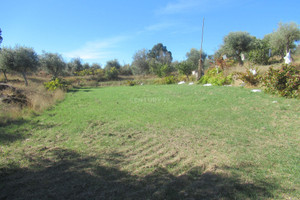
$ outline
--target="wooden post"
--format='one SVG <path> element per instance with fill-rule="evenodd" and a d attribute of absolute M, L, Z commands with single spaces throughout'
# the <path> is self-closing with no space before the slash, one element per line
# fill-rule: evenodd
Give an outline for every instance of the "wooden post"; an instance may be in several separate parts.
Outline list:
<path fill-rule="evenodd" d="M 200 57 L 198 67 L 198 75 L 197 79 L 199 80 L 201 78 L 203 71 L 202 55 L 202 50 L 203 40 L 204 26 L 204 19 L 203 17 L 202 31 L 201 46 L 200 53 Z"/>

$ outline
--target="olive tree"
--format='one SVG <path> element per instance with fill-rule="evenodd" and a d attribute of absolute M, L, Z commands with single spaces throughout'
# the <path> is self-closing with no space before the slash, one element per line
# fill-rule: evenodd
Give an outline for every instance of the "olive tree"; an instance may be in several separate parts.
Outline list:
<path fill-rule="evenodd" d="M 24 79 L 26 87 L 27 85 L 28 87 L 28 83 L 27 79 L 26 74 L 31 71 L 35 71 L 37 69 L 38 65 L 38 57 L 35 51 L 31 48 L 19 46 L 16 46 L 14 50 L 13 57 L 14 57 L 13 62 L 12 70 L 17 72 L 21 73 Z"/>
<path fill-rule="evenodd" d="M 262 39 L 255 39 L 253 42 L 253 49 L 249 51 L 248 56 L 249 61 L 250 61 L 255 64 L 259 64 L 266 65 L 269 63 L 269 51 L 270 47 L 269 42 L 266 38 Z"/>
<path fill-rule="evenodd" d="M 187 79 L 189 79 L 189 77 L 188 76 L 192 74 L 192 70 L 194 69 L 194 63 L 193 63 L 189 61 L 184 61 L 180 63 L 177 66 L 178 71 L 182 74 L 186 75 Z"/>
<path fill-rule="evenodd" d="M 188 61 L 191 66 L 192 64 L 192 70 L 196 70 L 198 67 L 199 62 L 200 58 L 200 51 L 194 48 L 192 48 L 189 53 L 188 51 L 186 54 L 187 60 Z M 207 56 L 207 54 L 203 52 L 202 53 L 201 58 L 203 64 Z"/>
<path fill-rule="evenodd" d="M 91 66 L 92 69 L 101 69 L 101 65 L 97 63 L 93 63 Z"/>
<path fill-rule="evenodd" d="M 220 50 L 221 54 L 226 54 L 233 57 L 242 65 L 243 65 L 243 60 L 242 62 L 241 55 L 242 53 L 246 53 L 252 49 L 252 41 L 256 38 L 252 36 L 247 32 L 231 32 L 226 36 L 223 38 L 224 44 L 222 45 Z"/>
<path fill-rule="evenodd" d="M 271 47 L 273 51 L 274 52 L 278 55 L 279 55 L 283 58 L 287 52 L 288 52 L 296 47 L 295 45 L 295 41 L 299 41 L 300 39 L 300 32 L 299 25 L 293 22 L 289 23 L 279 23 L 277 31 L 270 34 L 266 37 L 269 37 Z"/>
<path fill-rule="evenodd" d="M 7 80 L 6 72 L 10 69 L 13 69 L 14 63 L 14 50 L 10 48 L 4 48 L 0 50 L 0 70 L 3 72 L 5 79 L 6 82 Z"/>
<path fill-rule="evenodd" d="M 66 68 L 66 64 L 63 59 L 61 55 L 56 53 L 47 53 L 45 51 L 41 57 L 40 62 L 42 66 L 43 67 L 47 69 L 47 71 L 53 75 L 53 78 L 57 78 L 65 69 Z"/>
<path fill-rule="evenodd" d="M 71 73 L 78 72 L 83 70 L 83 67 L 82 62 L 80 58 L 73 58 L 67 65 L 67 70 Z"/>
<path fill-rule="evenodd" d="M 143 49 L 136 52 L 133 57 L 132 68 L 133 74 L 137 75 L 144 74 L 149 74 L 150 70 L 149 68 L 148 55 L 147 57 L 148 51 L 145 49 Z"/>
<path fill-rule="evenodd" d="M 113 59 L 115 60 L 111 60 L 107 61 L 105 68 L 105 69 L 109 70 L 110 68 L 115 67 L 117 71 L 118 70 L 121 68 L 121 65 L 117 59 Z"/>

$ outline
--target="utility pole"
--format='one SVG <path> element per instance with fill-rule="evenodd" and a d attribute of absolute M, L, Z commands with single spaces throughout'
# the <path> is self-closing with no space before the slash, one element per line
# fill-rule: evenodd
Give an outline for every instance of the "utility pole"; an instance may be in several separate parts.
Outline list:
<path fill-rule="evenodd" d="M 204 28 L 204 19 L 203 17 L 202 31 L 201 46 L 200 53 L 200 57 L 198 67 L 198 80 L 201 78 L 203 71 L 202 55 L 202 53 L 203 49 L 202 51 L 203 40 Z"/>

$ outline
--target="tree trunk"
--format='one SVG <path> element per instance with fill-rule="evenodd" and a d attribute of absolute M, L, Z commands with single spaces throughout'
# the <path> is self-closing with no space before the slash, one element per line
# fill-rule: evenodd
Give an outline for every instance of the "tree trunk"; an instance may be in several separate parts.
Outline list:
<path fill-rule="evenodd" d="M 26 73 L 24 72 L 22 72 L 23 77 L 25 81 L 25 85 L 28 86 L 28 81 L 27 80 Z"/>
<path fill-rule="evenodd" d="M 198 75 L 197 80 L 200 80 L 202 76 L 203 72 L 203 69 L 201 57 L 200 58 L 198 64 Z M 201 53 L 200 55 L 202 55 Z"/>
<path fill-rule="evenodd" d="M 287 40 L 286 47 L 286 55 L 289 51 L 289 46 L 290 42 L 288 38 Z"/>
<path fill-rule="evenodd" d="M 5 82 L 9 81 L 8 80 L 6 74 L 6 70 L 2 70 L 3 73 L 5 78 Z"/>

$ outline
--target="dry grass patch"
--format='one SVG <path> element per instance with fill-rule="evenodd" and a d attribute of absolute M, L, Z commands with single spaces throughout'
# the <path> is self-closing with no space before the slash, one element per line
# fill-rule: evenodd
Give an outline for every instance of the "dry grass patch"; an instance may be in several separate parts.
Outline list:
<path fill-rule="evenodd" d="M 63 100 L 65 96 L 65 92 L 61 90 L 56 90 L 52 92 L 47 91 L 42 83 L 47 82 L 49 78 L 46 78 L 34 76 L 29 76 L 28 78 L 29 86 L 26 87 L 24 84 L 24 81 L 17 76 L 13 75 L 8 75 L 8 83 L 4 83 L 14 88 L 21 94 L 25 96 L 28 101 L 28 105 L 24 107 L 24 106 L 17 103 L 13 103 L 9 104 L 0 102 L 0 118 L 3 124 L 7 122 L 20 119 L 25 118 L 34 114 L 40 113 L 54 105 L 58 101 Z M 3 90 L 5 91 L 1 91 L 1 95 L 12 95 L 12 91 L 8 90 Z"/>

